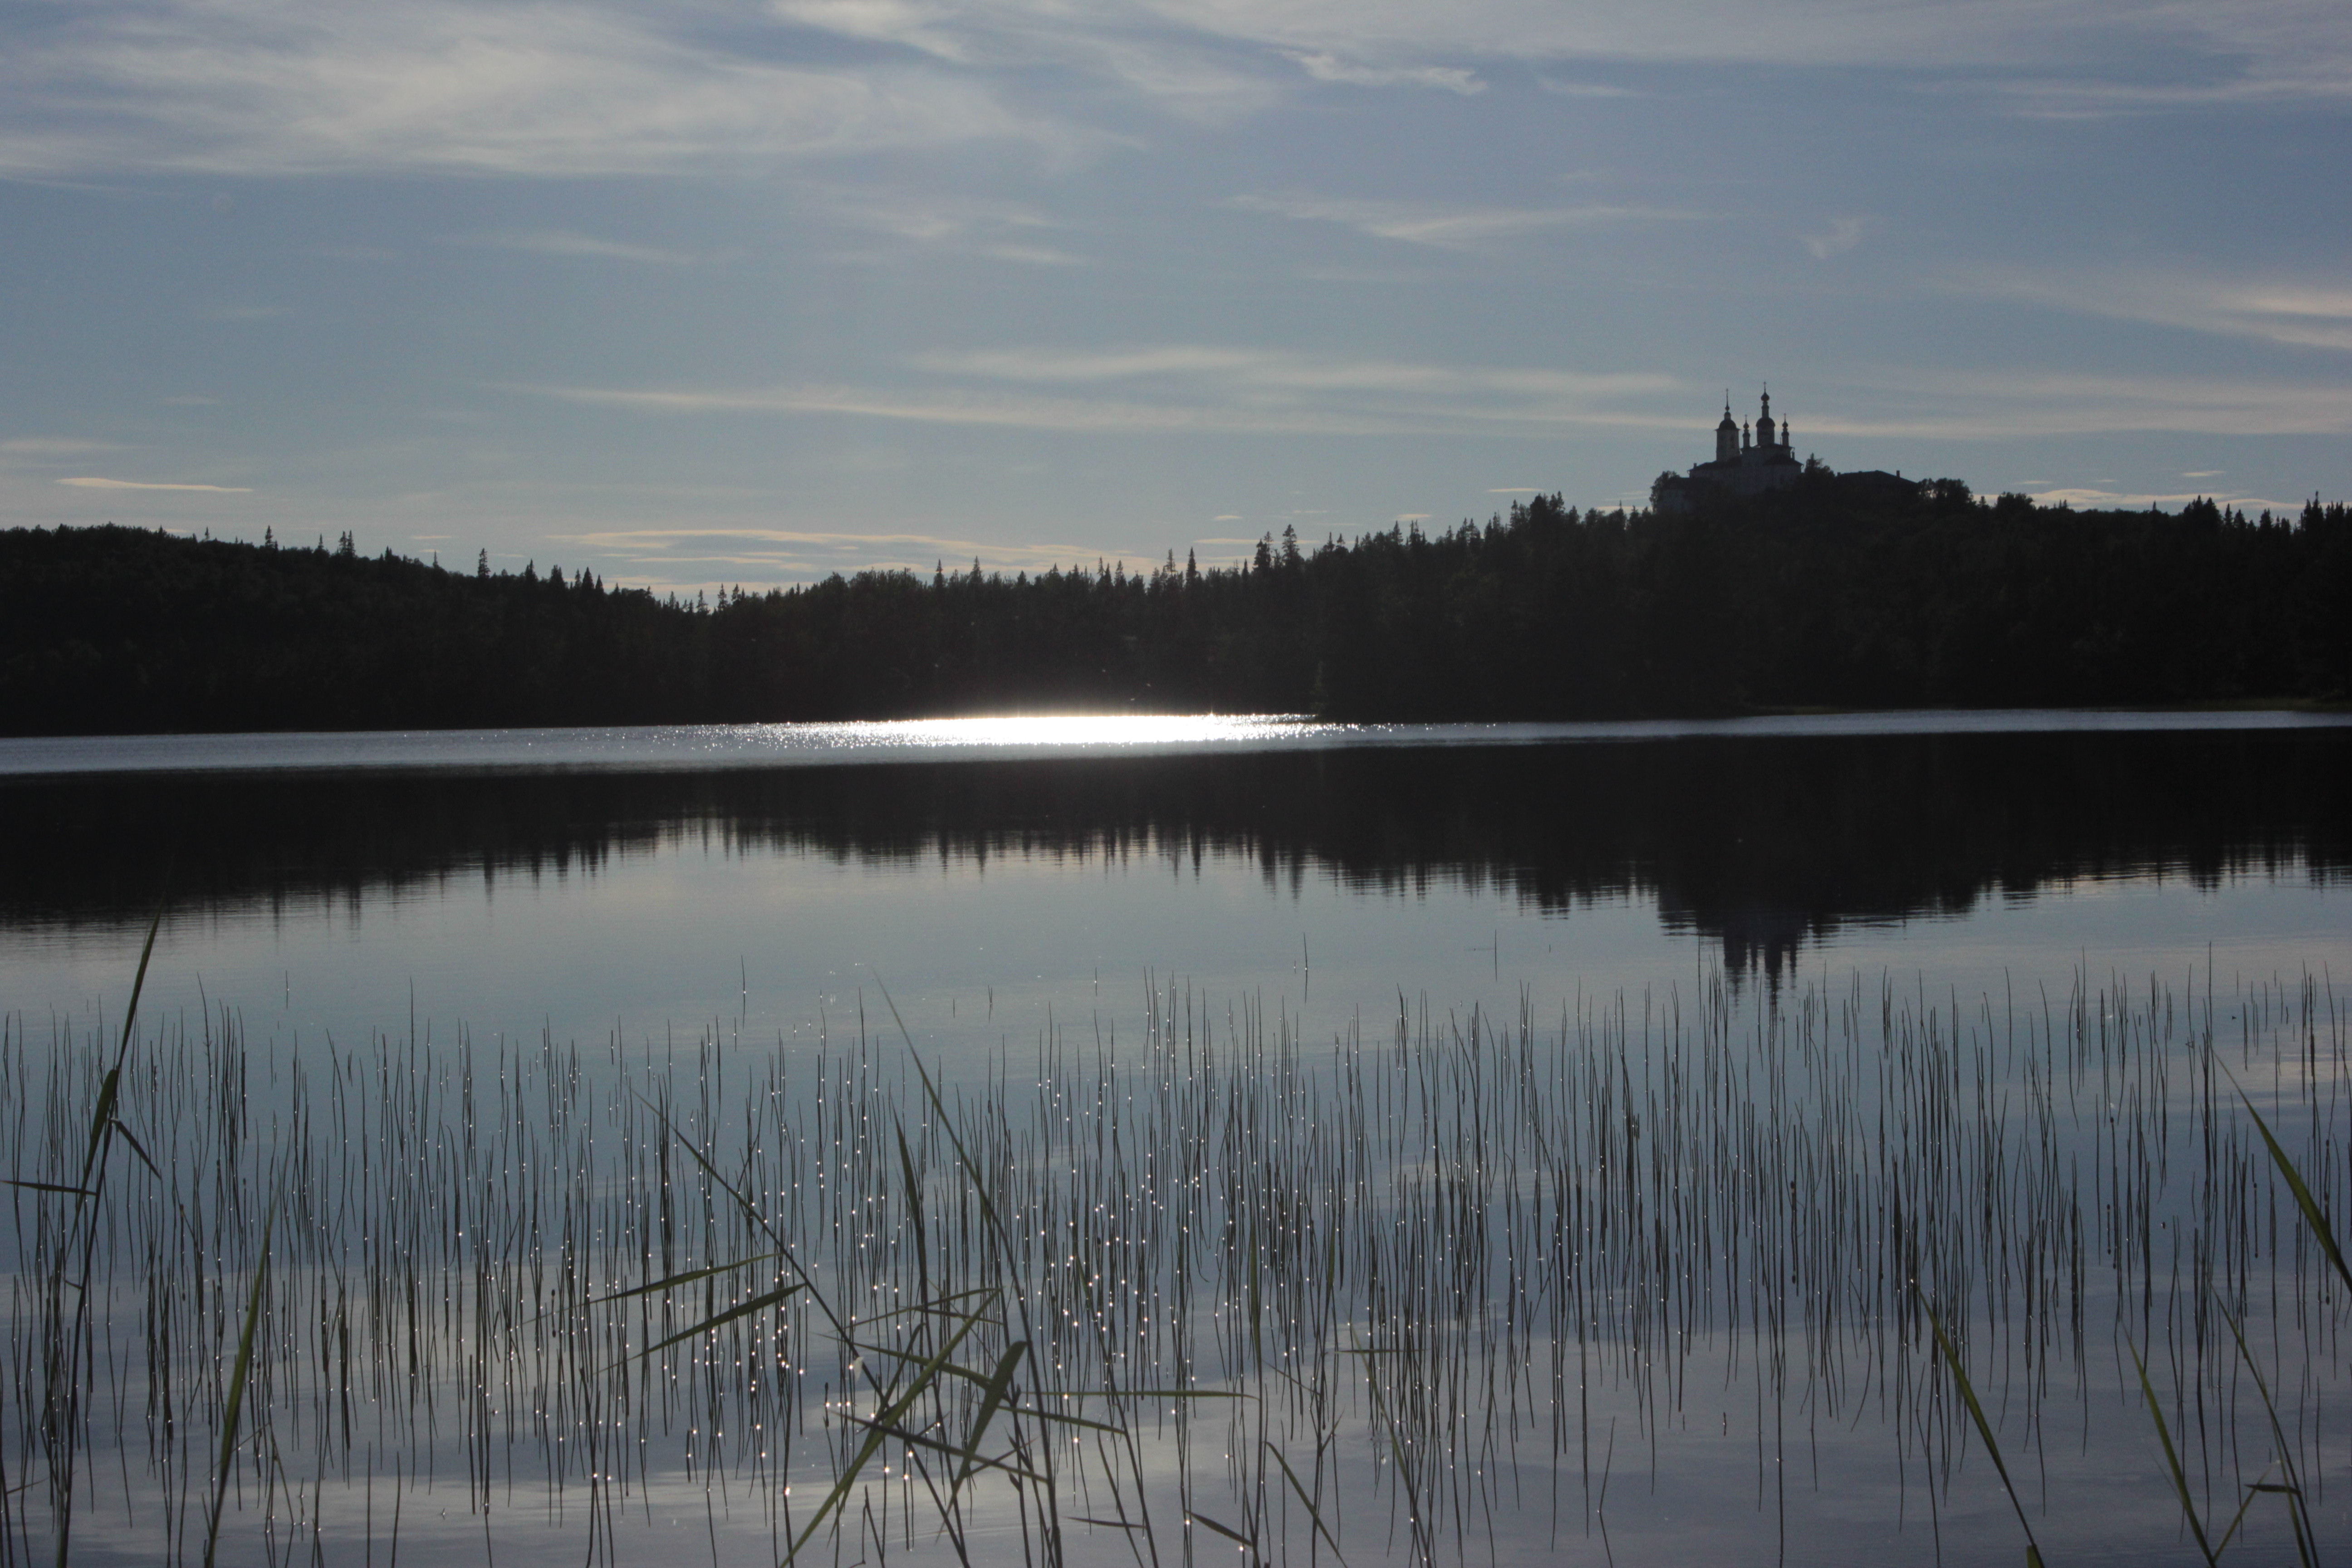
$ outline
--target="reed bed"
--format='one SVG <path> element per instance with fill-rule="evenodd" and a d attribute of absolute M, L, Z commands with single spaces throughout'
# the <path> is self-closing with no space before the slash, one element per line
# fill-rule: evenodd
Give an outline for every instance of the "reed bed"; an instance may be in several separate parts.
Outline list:
<path fill-rule="evenodd" d="M 481 1550 L 487 1561 L 641 1562 L 677 1536 L 714 1561 L 1076 1563 L 1490 1561 L 1536 1549 L 1612 1558 L 1632 1491 L 1671 1499 L 1702 1436 L 1753 1454 L 1732 1499 L 1759 1552 L 1811 1557 L 1788 1521 L 1852 1485 L 1836 1458 L 1865 1434 L 1920 1553 L 2011 1561 L 2106 1497 L 2107 1534 L 2186 1552 L 2237 1514 L 2236 1552 L 2338 1543 L 2346 1286 L 2312 1221 L 2347 1212 L 2347 1021 L 2325 978 L 2128 983 L 2078 972 L 2060 994 L 1965 998 L 1890 980 L 1593 997 L 1500 1017 L 1409 1002 L 1313 1041 L 1286 1011 L 1146 975 L 1133 1013 L 1048 1030 L 952 1079 L 880 1027 L 809 1047 L 750 1043 L 720 1021 L 681 1041 L 517 1044 L 383 1035 L 354 1048 L 256 1044 L 232 1007 L 100 1037 L 63 1021 L 0 1023 L 0 1123 L 10 1187 L 0 1564 L 90 1553 L 159 1561 L 386 1562 Z M 2158 1489 L 2134 1516 L 2083 1458 L 2127 1467 Z M 110 1114 L 121 1133 L 102 1190 L 87 1167 Z"/>

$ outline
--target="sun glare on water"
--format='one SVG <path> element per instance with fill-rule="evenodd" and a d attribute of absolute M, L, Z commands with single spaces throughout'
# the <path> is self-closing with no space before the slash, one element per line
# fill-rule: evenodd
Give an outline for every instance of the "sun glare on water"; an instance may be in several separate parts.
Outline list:
<path fill-rule="evenodd" d="M 1099 749 L 1244 742 L 1295 734 L 1316 726 L 1285 716 L 1075 714 L 960 718 L 789 726 L 799 742 L 825 749 L 957 750 L 986 748 Z"/>

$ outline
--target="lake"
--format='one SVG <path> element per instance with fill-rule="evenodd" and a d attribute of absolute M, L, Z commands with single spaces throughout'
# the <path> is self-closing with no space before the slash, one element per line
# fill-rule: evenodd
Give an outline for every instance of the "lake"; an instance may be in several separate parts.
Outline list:
<path fill-rule="evenodd" d="M 1343 727 L 1277 719 L 1061 719 L 633 731 L 0 741 L 0 1004 L 10 1018 L 0 1117 L 14 1189 L 7 1550 L 45 1558 L 60 1513 L 81 1561 L 201 1559 L 218 1483 L 222 1560 L 623 1562 L 686 1550 L 716 1562 L 834 1557 L 1156 1562 L 1207 1552 L 1307 1561 L 2019 1562 L 2030 1529 L 2046 1558 L 2197 1563 L 2181 1489 L 2216 1540 L 2251 1494 L 2233 1553 L 2352 1543 L 2342 1319 L 2347 1295 L 2252 1118 L 2258 1110 L 2329 1213 L 2345 1213 L 2352 1073 L 2337 976 L 2352 957 L 2352 723 L 2320 714 L 2026 713 L 1832 715 L 1707 723 Z M 163 911 L 102 1160 L 89 1130 L 150 920 Z"/>

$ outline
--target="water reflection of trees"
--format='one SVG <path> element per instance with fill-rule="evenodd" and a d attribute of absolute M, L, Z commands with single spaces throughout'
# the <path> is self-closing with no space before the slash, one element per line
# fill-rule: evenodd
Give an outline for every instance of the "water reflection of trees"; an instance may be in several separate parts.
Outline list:
<path fill-rule="evenodd" d="M 114 922 L 142 917 L 168 879 L 175 900 L 211 909 L 351 899 L 479 879 L 593 876 L 616 857 L 692 845 L 730 853 L 783 849 L 862 862 L 1150 857 L 1178 864 L 1245 857 L 1278 881 L 1328 876 L 1370 893 L 1409 896 L 1433 884 L 1498 888 L 1547 910 L 1635 893 L 1654 897 L 1668 926 L 1719 941 L 1730 967 L 1778 972 L 1806 942 L 1849 925 L 1964 913 L 1990 897 L 2029 897 L 2056 882 L 2156 873 L 2209 885 L 2235 875 L 2335 877 L 2352 867 L 2352 816 L 2342 797 L 2352 731 L 1727 739 L 1553 746 L 1269 752 L 1209 757 L 840 767 L 709 773 L 411 774 L 134 778 L 20 783 L 0 791 L 0 805 L 19 830 L 0 837 L 0 918 L 20 922 Z"/>

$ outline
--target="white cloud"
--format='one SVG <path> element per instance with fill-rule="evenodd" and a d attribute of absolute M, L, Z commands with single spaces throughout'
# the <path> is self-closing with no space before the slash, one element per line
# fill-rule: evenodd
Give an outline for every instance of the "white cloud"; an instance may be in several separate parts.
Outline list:
<path fill-rule="evenodd" d="M 2010 272 L 1962 276 L 1953 282 L 1960 289 L 2104 317 L 2304 348 L 2352 351 L 2352 289 L 2332 281 L 2223 279 L 2179 275 L 2086 273 L 2066 276 Z"/>
<path fill-rule="evenodd" d="M 1799 414 L 1807 435 L 1975 440 L 2136 433 L 2165 433 L 2220 436 L 2352 436 L 2352 385 L 2279 380 L 2258 382 L 2195 377 L 2130 376 L 2019 371 L 2011 374 L 1982 373 L 1890 376 L 1864 395 L 1872 415 Z"/>
<path fill-rule="evenodd" d="M 668 172 L 740 162 L 1012 139 L 1067 153 L 1105 144 L 1104 112 L 1117 93 L 1201 122 L 1224 123 L 1283 101 L 1303 73 L 1327 82 L 1478 93 L 1485 62 L 1532 65 L 1548 91 L 1615 97 L 1627 89 L 1559 76 L 1557 68 L 1598 61 L 1895 68 L 1997 94 L 2027 113 L 2077 113 L 2352 96 L 2352 37 L 2337 0 L 2111 0 L 2093 7 L 2074 0 L 704 0 L 626 5 L 604 0 L 79 0 L 74 5 L 16 7 L 0 28 L 0 174 L 18 178 L 152 171 L 258 175 L 417 168 L 562 175 Z M 809 28 L 859 41 L 860 53 L 806 60 Z M 1063 107 L 1034 114 L 1010 107 L 1023 96 Z"/>
<path fill-rule="evenodd" d="M 776 63 L 666 31 L 660 23 L 687 14 L 574 4 L 466 5 L 454 0 L 93 0 L 42 27 L 16 26 L 0 60 L 0 173 L 19 175 L 134 170 L 261 175 L 406 168 L 570 175 L 666 171 L 724 159 L 791 157 L 1004 137 L 1055 142 L 1060 133 L 1013 114 L 977 83 L 917 68 L 820 68 Z"/>
<path fill-rule="evenodd" d="M 1545 74 L 1538 74 L 1538 86 L 1547 92 L 1561 97 L 1614 99 L 1639 96 L 1632 89 L 1612 84 L 1559 78 Z"/>
<path fill-rule="evenodd" d="M 949 251 L 1027 266 L 1063 267 L 1090 265 L 1089 258 L 1041 239 L 1041 236 L 1067 231 L 1077 226 L 1024 204 L 923 193 L 812 184 L 804 189 L 812 208 L 828 220 L 849 228 L 883 235 L 921 248 Z"/>
<path fill-rule="evenodd" d="M 2341 98 L 2352 90 L 2352 35 L 2332 0 L 2236 0 L 2226 5 L 2186 4 L 2186 0 L 1787 0 L 1766 5 L 1738 0 L 1658 0 L 1633 5 L 1616 0 L 1148 0 L 1158 16 L 1214 35 L 1298 52 L 1329 52 L 1373 63 L 1442 56 L 1553 64 L 1580 60 L 1885 68 L 2004 73 L 2034 84 L 2063 72 L 2129 94 L 2117 62 L 2153 58 L 2162 61 L 2156 92 Z"/>
<path fill-rule="evenodd" d="M 911 367 L 929 379 L 916 387 L 533 388 L 574 402 L 656 413 L 832 414 L 918 422 L 1107 434 L 1404 435 L 1471 434 L 1546 437 L 1569 430 L 1695 430 L 1691 390 L 1675 377 L 1654 372 L 1592 372 L 1503 365 L 1458 365 L 1203 344 L 1154 344 L 1098 349 L 1017 348 L 919 356 Z M 2220 436 L 2352 435 L 2352 384 L 2018 371 L 2011 373 L 1890 374 L 1875 383 L 1782 402 L 1808 439 L 1827 437 L 1971 441 L 2150 432 Z"/>
<path fill-rule="evenodd" d="M 53 482 L 61 486 L 94 489 L 146 491 L 184 491 L 223 494 L 253 494 L 249 487 L 226 487 L 202 483 L 135 481 L 109 478 L 85 476 L 58 479 Z"/>
<path fill-rule="evenodd" d="M 1471 249 L 1491 241 L 1568 228 L 1611 226 L 1629 223 L 1688 220 L 1696 215 L 1648 206 L 1592 205 L 1562 207 L 1453 206 L 1420 203 L 1297 195 L 1249 195 L 1234 198 L 1233 206 L 1302 220 L 1336 223 L 1378 237 L 1447 249 Z"/>
<path fill-rule="evenodd" d="M 1283 358 L 1267 351 L 1205 345 L 1162 345 L 1100 350 L 1048 350 L 1015 349 L 921 355 L 915 362 L 919 368 L 955 375 L 1027 382 L 1090 382 L 1237 371 Z"/>
<path fill-rule="evenodd" d="M 910 0 L 770 0 L 772 14 L 794 23 L 875 43 L 890 45 L 970 68 L 1029 71 L 1044 67 L 1115 82 L 1165 110 L 1204 122 L 1224 122 L 1272 104 L 1278 93 L 1267 72 L 1243 58 L 1215 31 L 1154 16 L 1145 7 L 1048 0 L 983 0 L 953 5 Z"/>
<path fill-rule="evenodd" d="M 537 386 L 514 389 L 580 404 L 653 414 L 835 415 L 930 424 L 1010 427 L 1076 434 L 1364 435 L 1460 434 L 1549 435 L 1564 427 L 1680 429 L 1691 423 L 1687 408 L 1654 409 L 1658 395 L 1682 390 L 1673 378 L 1649 373 L 1585 373 L 1537 368 L 1455 366 L 1196 344 L 1171 344 L 1099 350 L 1017 349 L 920 356 L 912 366 L 930 379 L 919 387 L 795 384 L 751 388 Z"/>
<path fill-rule="evenodd" d="M 78 0 L 75 5 L 16 7 L 0 27 L 0 174 L 21 178 L 151 171 L 257 175 L 419 168 L 560 175 L 650 173 L 886 149 L 1021 140 L 1065 154 L 1106 144 L 1106 95 L 1071 84 L 1080 78 L 1173 114 L 1220 124 L 1282 102 L 1303 73 L 1322 81 L 1476 94 L 1486 61 L 1532 65 L 1550 92 L 1615 97 L 1628 89 L 1559 76 L 1558 68 L 1591 61 L 1892 68 L 1999 93 L 2026 113 L 2069 113 L 2352 96 L 2352 37 L 2336 0 L 2111 0 L 2094 8 L 2072 0 L 1791 0 L 1769 5 L 1727 0 L 703 0 L 625 5 L 605 0 Z M 861 53 L 805 60 L 808 28 L 860 41 Z M 1017 95 L 1063 107 L 1033 114 L 1010 107 Z"/>
<path fill-rule="evenodd" d="M 2058 102 L 2104 91 L 2120 100 L 2200 101 L 2226 97 L 2343 96 L 2352 89 L 2352 46 L 2336 0 L 2234 0 L 2225 6 L 2177 0 L 772 0 L 774 13 L 804 25 L 962 64 L 1057 62 L 1098 68 L 1146 87 L 1152 68 L 1116 60 L 1118 53 L 1190 61 L 1188 70 L 1213 78 L 1242 75 L 1213 57 L 1217 46 L 1252 45 L 1278 52 L 1329 80 L 1465 89 L 1472 68 L 1423 66 L 1431 58 L 1559 64 L 1587 60 L 1920 69 L 2007 72 L 2020 91 Z M 1626 91 L 1546 73 L 1538 80 L 1554 90 L 1614 96 Z M 2118 61 L 2159 60 L 2146 87 L 2126 80 Z"/>
<path fill-rule="evenodd" d="M 1823 234 L 1801 237 L 1802 244 L 1816 259 L 1824 259 L 1853 248 L 1861 240 L 1868 226 L 1868 219 L 1856 216 L 1833 218 Z"/>
<path fill-rule="evenodd" d="M 1089 258 L 1049 247 L 1000 244 L 977 246 L 974 254 L 992 259 L 1029 266 L 1059 267 L 1078 267 L 1091 265 Z"/>
<path fill-rule="evenodd" d="M 1329 54 L 1298 54 L 1292 57 L 1309 76 L 1320 81 L 1372 87 L 1408 85 L 1437 89 L 1472 97 L 1487 89 L 1471 68 L 1446 67 L 1373 67 L 1344 60 Z"/>
<path fill-rule="evenodd" d="M 913 0 L 774 0 L 772 9 L 777 16 L 797 24 L 853 37 L 900 46 L 959 63 L 971 58 L 971 50 L 958 35 L 955 25 L 960 16 L 970 16 L 973 10 L 947 4 L 925 4 Z"/>
<path fill-rule="evenodd" d="M 766 389 L 674 389 L 645 390 L 574 387 L 526 388 L 572 403 L 660 414 L 841 415 L 926 424 L 1006 427 L 1090 435 L 1192 433 L 1225 434 L 1354 435 L 1403 433 L 1417 426 L 1396 420 L 1304 409 L 1276 416 L 1213 406 L 1128 401 L 1020 396 L 1000 393 L 923 392 L 855 386 L 784 386 Z"/>
<path fill-rule="evenodd" d="M 1379 359 L 1346 358 L 1279 350 L 1194 344 L 1170 344 L 1097 350 L 1015 349 L 924 355 L 914 362 L 919 368 L 948 374 L 992 380 L 1077 383 L 1181 379 L 1220 384 L 1228 393 L 1259 390 L 1427 394 L 1478 393 L 1571 398 L 1626 397 L 1677 391 L 1679 382 L 1654 373 L 1592 373 L 1524 367 L 1465 367 Z"/>
<path fill-rule="evenodd" d="M 455 237 L 453 243 L 557 257 L 617 260 L 639 264 L 675 267 L 693 265 L 698 258 L 689 253 L 601 238 L 568 230 L 539 230 L 498 232 Z"/>

